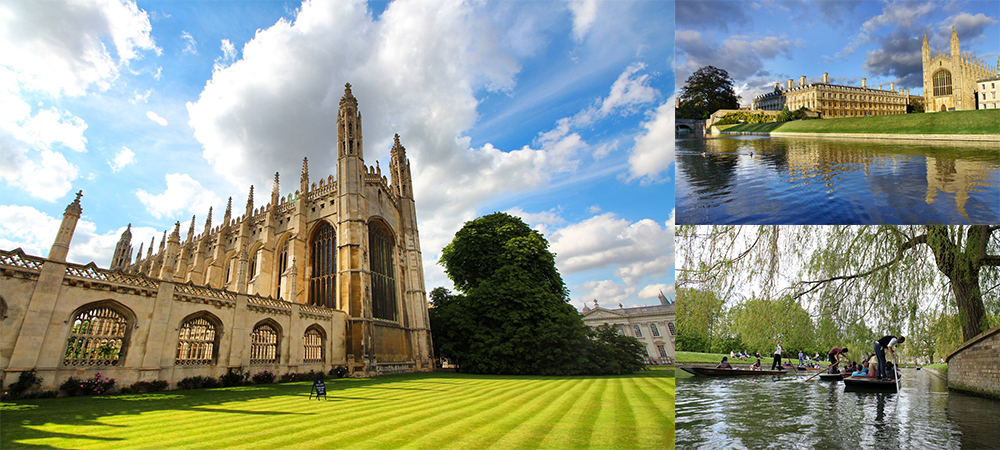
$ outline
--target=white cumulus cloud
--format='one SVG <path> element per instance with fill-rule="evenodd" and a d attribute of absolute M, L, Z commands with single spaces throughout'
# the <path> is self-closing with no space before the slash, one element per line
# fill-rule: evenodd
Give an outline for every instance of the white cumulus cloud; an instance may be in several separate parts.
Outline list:
<path fill-rule="evenodd" d="M 117 172 L 127 165 L 133 163 L 135 154 L 131 150 L 124 146 L 122 148 L 115 156 L 112 160 L 108 162 L 113 172 Z"/>
<path fill-rule="evenodd" d="M 137 198 L 145 205 L 148 212 L 156 218 L 170 217 L 182 211 L 188 211 L 196 214 L 205 212 L 213 205 L 221 203 L 221 199 L 214 193 L 203 187 L 201 183 L 186 174 L 174 173 L 165 175 L 167 187 L 165 191 L 159 194 L 151 194 L 141 189 L 136 191 Z"/>
<path fill-rule="evenodd" d="M 570 0 L 569 7 L 573 15 L 573 35 L 575 40 L 579 42 L 583 40 L 597 18 L 597 14 L 598 4 L 597 0 Z"/>
<path fill-rule="evenodd" d="M 641 123 L 645 131 L 635 138 L 635 145 L 629 155 L 630 173 L 631 179 L 640 178 L 645 182 L 666 181 L 663 174 L 674 161 L 674 111 L 674 101 L 672 96 L 668 101 L 657 107 L 648 121 Z"/>

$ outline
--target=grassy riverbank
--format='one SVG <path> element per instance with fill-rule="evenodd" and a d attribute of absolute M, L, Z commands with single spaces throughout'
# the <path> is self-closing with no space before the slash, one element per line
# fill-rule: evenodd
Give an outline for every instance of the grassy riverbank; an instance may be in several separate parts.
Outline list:
<path fill-rule="evenodd" d="M 975 111 L 959 111 L 866 117 L 838 118 L 757 124 L 743 124 L 729 127 L 724 131 L 755 132 L 798 132 L 821 133 L 871 133 L 894 134 L 1000 134 L 1000 110 L 977 110 Z"/>
<path fill-rule="evenodd" d="M 718 364 L 724 356 L 728 358 L 729 354 L 702 353 L 694 352 L 676 351 L 676 362 L 681 365 L 686 364 L 706 364 L 711 363 Z M 729 360 L 734 364 L 751 364 L 757 359 L 752 357 L 747 360 Z M 770 365 L 772 359 L 771 355 L 765 355 L 762 359 L 762 364 Z M 829 361 L 820 361 L 819 365 L 828 365 Z M 799 361 L 795 358 L 790 361 L 795 364 Z M 782 363 L 788 362 L 787 358 L 782 358 Z"/>
<path fill-rule="evenodd" d="M 304 382 L 110 396 L 61 398 L 4 402 L 0 408 L 3 420 L 0 448 L 97 448 L 101 449 L 164 448 L 347 448 L 370 449 L 393 448 L 464 449 L 489 448 L 620 448 L 625 449 L 674 448 L 674 375 L 670 368 L 657 368 L 627 376 L 575 377 L 492 376 L 445 373 L 406 374 L 367 379 L 327 379 L 328 400 L 309 400 L 310 383 Z"/>

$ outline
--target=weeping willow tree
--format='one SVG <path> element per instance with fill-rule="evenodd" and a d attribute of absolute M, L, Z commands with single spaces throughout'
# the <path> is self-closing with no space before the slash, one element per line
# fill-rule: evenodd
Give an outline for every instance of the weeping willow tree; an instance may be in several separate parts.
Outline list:
<path fill-rule="evenodd" d="M 821 326 L 826 319 L 833 322 L 833 328 L 846 333 L 858 324 L 892 333 L 903 333 L 907 323 L 915 323 L 918 315 L 954 304 L 964 340 L 968 340 L 989 328 L 1000 312 L 1000 226 L 974 225 L 965 226 L 678 226 L 676 241 L 678 263 L 677 288 L 696 288 L 715 292 L 723 299 L 791 297 L 800 303 L 816 316 Z"/>

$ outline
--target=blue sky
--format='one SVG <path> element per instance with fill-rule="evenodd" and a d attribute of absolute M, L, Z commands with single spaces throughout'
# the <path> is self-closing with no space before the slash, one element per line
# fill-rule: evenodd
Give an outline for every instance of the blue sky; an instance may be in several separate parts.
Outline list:
<path fill-rule="evenodd" d="M 774 81 L 784 86 L 790 77 L 797 86 L 801 75 L 805 75 L 808 83 L 821 81 L 823 72 L 828 72 L 833 84 L 861 86 L 861 78 L 867 78 L 867 87 L 888 89 L 891 82 L 897 88 L 909 88 L 911 95 L 923 95 L 921 47 L 924 34 L 928 36 L 932 57 L 939 51 L 950 52 L 949 43 L 952 26 L 957 30 L 963 52 L 970 52 L 994 68 L 1000 53 L 1000 3 L 994 1 L 925 1 L 857 1 L 835 0 L 789 1 L 761 0 L 757 1 L 678 1 L 676 8 L 676 85 L 679 90 L 691 74 L 702 66 L 711 65 L 727 70 L 734 79 L 737 95 L 741 95 L 741 105 L 748 106 L 755 96 L 772 90 Z"/>
<path fill-rule="evenodd" d="M 427 289 L 451 285 L 435 261 L 464 221 L 499 210 L 517 214 L 546 235 L 577 308 L 596 298 L 604 306 L 656 304 L 659 291 L 673 297 L 673 28 L 673 3 L 576 0 L 568 2 L 350 1 L 310 2 L 74 2 L 17 0 L 0 4 L 0 152 L 0 247 L 46 256 L 66 205 L 83 189 L 83 209 L 68 260 L 107 266 L 122 230 L 131 222 L 135 249 L 180 221 L 183 235 L 194 214 L 200 231 L 210 206 L 217 224 L 229 197 L 240 212 L 252 183 L 256 192 L 255 206 L 266 203 L 275 171 L 280 172 L 282 196 L 296 189 L 303 156 L 309 158 L 312 180 L 335 173 L 333 146 L 336 108 L 345 83 L 351 83 L 364 120 L 365 163 L 387 167 L 393 133 L 399 133 L 412 163 Z"/>

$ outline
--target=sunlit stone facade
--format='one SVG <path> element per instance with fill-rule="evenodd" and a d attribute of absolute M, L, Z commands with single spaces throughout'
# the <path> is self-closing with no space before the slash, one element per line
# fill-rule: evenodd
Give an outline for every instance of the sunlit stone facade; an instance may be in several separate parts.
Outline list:
<path fill-rule="evenodd" d="M 123 234 L 108 269 L 65 262 L 81 207 L 80 195 L 68 208 L 48 258 L 26 255 L 19 251 L 0 251 L 0 306 L 1 312 L 0 362 L 6 386 L 22 371 L 36 369 L 50 388 L 71 376 L 92 376 L 95 371 L 128 382 L 158 380 L 176 382 L 188 376 L 219 376 L 231 368 L 272 371 L 278 375 L 344 366 L 355 376 L 431 370 L 433 358 L 410 165 L 397 134 L 391 153 L 390 178 L 364 164 L 361 118 L 357 102 L 347 84 L 337 120 L 337 175 L 311 182 L 305 160 L 296 192 L 281 196 L 276 173 L 269 204 L 255 208 L 252 186 L 243 216 L 232 217 L 231 198 L 220 225 L 212 226 L 211 210 L 201 233 L 195 233 L 194 217 L 183 241 L 179 222 L 155 247 L 155 240 L 144 254 L 141 245 L 133 261 L 130 226 Z"/>
<path fill-rule="evenodd" d="M 620 333 L 637 338 L 645 347 L 647 363 L 654 364 L 671 364 L 675 359 L 675 306 L 660 293 L 660 305 L 627 308 L 609 309 L 598 306 L 595 299 L 594 309 L 584 305 L 582 317 L 585 324 L 593 328 L 606 324 L 617 328 Z"/>
<path fill-rule="evenodd" d="M 901 88 L 897 93 L 893 82 L 888 90 L 868 88 L 863 77 L 861 87 L 846 86 L 829 84 L 829 73 L 823 73 L 823 83 L 806 83 L 806 77 L 801 75 L 799 85 L 794 87 L 792 79 L 787 80 L 787 88 L 783 90 L 776 81 L 773 91 L 756 97 L 751 104 L 752 110 L 779 111 L 785 108 L 792 111 L 804 108 L 817 112 L 821 118 L 832 118 L 905 114 L 909 98 L 909 91 Z"/>
<path fill-rule="evenodd" d="M 989 105 L 996 109 L 996 102 L 984 87 L 978 81 L 998 77 L 997 67 L 988 65 L 971 54 L 962 52 L 957 34 L 953 26 L 950 43 L 950 54 L 938 53 L 932 57 L 926 35 L 924 35 L 922 47 L 923 82 L 926 113 L 955 110 L 976 110 L 981 103 L 984 108 Z"/>

